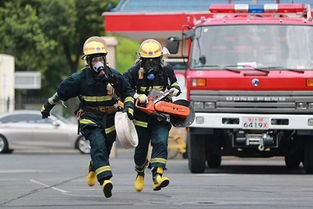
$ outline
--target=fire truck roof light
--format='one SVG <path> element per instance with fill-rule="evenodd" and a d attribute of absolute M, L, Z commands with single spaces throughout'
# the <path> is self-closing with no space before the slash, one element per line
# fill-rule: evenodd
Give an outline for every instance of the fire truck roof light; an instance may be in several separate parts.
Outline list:
<path fill-rule="evenodd" d="M 264 7 L 265 12 L 270 11 L 278 11 L 278 4 L 265 4 Z"/>
<path fill-rule="evenodd" d="M 248 13 L 264 13 L 264 6 L 266 5 L 249 5 Z"/>
<path fill-rule="evenodd" d="M 212 4 L 209 9 L 210 12 L 215 13 L 263 13 L 268 12 L 287 13 L 302 12 L 306 11 L 305 5 L 303 4 L 249 4 Z"/>
<path fill-rule="evenodd" d="M 235 4 L 234 6 L 234 10 L 237 12 L 247 12 L 249 8 L 249 5 L 247 4 Z"/>
<path fill-rule="evenodd" d="M 276 12 L 283 13 L 287 13 L 300 12 L 304 12 L 306 11 L 305 4 L 279 4 L 278 7 L 278 11 Z"/>

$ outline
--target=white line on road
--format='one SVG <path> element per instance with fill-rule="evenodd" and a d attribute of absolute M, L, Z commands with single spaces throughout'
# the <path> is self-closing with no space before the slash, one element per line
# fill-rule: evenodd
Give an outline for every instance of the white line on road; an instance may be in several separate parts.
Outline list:
<path fill-rule="evenodd" d="M 42 172 L 38 170 L 34 170 L 18 169 L 10 169 L 12 170 L 8 169 L 0 169 L 0 173 L 4 174 L 11 173 L 33 173 Z"/>
<path fill-rule="evenodd" d="M 60 189 L 56 187 L 53 187 L 52 185 L 52 187 L 48 185 L 41 182 L 37 181 L 33 179 L 30 179 L 31 182 L 41 185 L 47 187 L 51 188 L 62 193 L 67 193 L 68 191 Z"/>

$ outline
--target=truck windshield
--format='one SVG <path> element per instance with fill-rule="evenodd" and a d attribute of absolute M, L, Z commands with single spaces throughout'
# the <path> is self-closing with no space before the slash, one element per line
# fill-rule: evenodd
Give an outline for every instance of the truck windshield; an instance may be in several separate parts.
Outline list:
<path fill-rule="evenodd" d="M 287 70 L 293 69 L 298 70 L 313 69 L 313 27 L 309 26 L 289 25 L 224 25 L 220 26 L 203 26 L 196 29 L 194 39 L 192 44 L 191 61 L 191 69 L 224 69 L 228 66 L 248 66 L 254 68 L 273 70 L 277 70 L 278 65 L 280 70 L 286 69 Z"/>

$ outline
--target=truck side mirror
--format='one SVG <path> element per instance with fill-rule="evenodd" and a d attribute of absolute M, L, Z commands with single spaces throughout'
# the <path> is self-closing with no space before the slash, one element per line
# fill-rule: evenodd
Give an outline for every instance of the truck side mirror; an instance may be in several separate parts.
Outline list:
<path fill-rule="evenodd" d="M 185 39 L 190 39 L 188 38 L 193 39 L 195 35 L 195 31 L 193 30 L 189 30 L 185 32 L 184 31 L 183 35 Z"/>
<path fill-rule="evenodd" d="M 199 62 L 203 65 L 207 64 L 206 63 L 206 57 L 203 55 L 199 57 Z"/>
<path fill-rule="evenodd" d="M 178 37 L 174 37 L 172 36 L 167 39 L 166 47 L 169 51 L 172 54 L 176 54 L 178 51 L 179 45 L 179 41 L 180 41 Z"/>

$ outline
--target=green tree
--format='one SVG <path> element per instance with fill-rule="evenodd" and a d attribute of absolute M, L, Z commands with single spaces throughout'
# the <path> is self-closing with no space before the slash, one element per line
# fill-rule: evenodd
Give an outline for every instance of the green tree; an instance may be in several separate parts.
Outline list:
<path fill-rule="evenodd" d="M 120 72 L 124 72 L 128 70 L 134 63 L 137 58 L 137 52 L 139 48 L 139 43 L 125 38 L 119 37 L 117 37 L 119 44 L 117 47 L 117 68 Z"/>
<path fill-rule="evenodd" d="M 39 94 L 43 96 L 47 96 L 53 93 L 59 82 L 71 73 L 76 72 L 82 64 L 80 57 L 82 54 L 82 47 L 84 40 L 91 36 L 96 35 L 100 36 L 104 35 L 102 12 L 107 11 L 107 8 L 111 7 L 117 4 L 119 0 L 89 0 L 85 1 L 77 0 L 20 0 L 16 1 L 6 0 L 0 0 L 0 18 L 2 21 L 0 27 L 0 34 L 1 40 L 0 53 L 6 53 L 15 56 L 16 64 L 16 71 L 38 71 L 42 72 L 42 90 Z"/>

